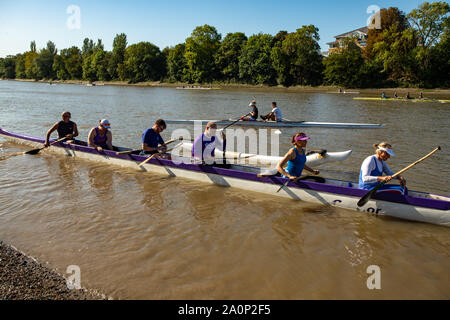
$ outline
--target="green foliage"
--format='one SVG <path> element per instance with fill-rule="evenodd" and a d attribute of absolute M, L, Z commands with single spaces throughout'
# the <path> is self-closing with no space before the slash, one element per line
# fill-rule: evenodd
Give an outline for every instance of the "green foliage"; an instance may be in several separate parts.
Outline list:
<path fill-rule="evenodd" d="M 126 48 L 127 46 L 127 38 L 126 34 L 122 33 L 116 35 L 113 42 L 113 49 L 111 57 L 109 61 L 108 68 L 108 72 L 111 78 L 114 79 L 118 77 L 118 66 L 124 62 Z"/>
<path fill-rule="evenodd" d="M 187 65 L 187 68 L 185 72 L 185 78 L 190 82 L 209 82 L 216 78 L 217 74 L 217 71 L 214 58 L 219 48 L 220 44 L 221 36 L 214 27 L 207 25 L 203 25 L 195 28 L 190 37 L 186 38 L 185 51 L 185 57 Z"/>
<path fill-rule="evenodd" d="M 433 3 L 425 2 L 420 4 L 418 9 L 414 9 L 407 16 L 415 28 L 418 35 L 418 41 L 420 45 L 426 48 L 429 48 L 434 45 L 444 32 L 449 26 L 450 17 L 448 15 L 450 11 L 450 7 L 448 3 L 444 2 L 435 2 Z"/>
<path fill-rule="evenodd" d="M 151 43 L 147 42 L 142 42 L 129 46 L 125 52 L 125 59 L 123 64 L 123 68 L 119 68 L 119 75 L 121 79 L 126 79 L 133 83 L 147 81 L 155 81 L 160 80 L 164 72 L 163 61 L 164 63 L 164 58 L 159 48 Z"/>
<path fill-rule="evenodd" d="M 5 58 L 0 58 L 0 78 L 14 79 L 16 77 L 15 74 L 15 57 L 10 55 Z"/>
<path fill-rule="evenodd" d="M 280 39 L 273 48 L 271 53 L 273 62 L 273 66 L 277 72 L 279 83 L 286 86 L 295 85 L 319 85 L 322 81 L 322 73 L 323 69 L 322 62 L 322 56 L 320 53 L 320 47 L 318 43 L 320 39 L 317 28 L 312 25 L 304 26 L 295 32 L 286 35 L 280 34 Z"/>
<path fill-rule="evenodd" d="M 38 72 L 35 60 L 38 55 L 39 54 L 35 51 L 30 51 L 25 53 L 25 72 L 26 78 L 31 79 L 38 79 Z"/>
<path fill-rule="evenodd" d="M 184 75 L 187 69 L 187 62 L 185 58 L 185 44 L 179 44 L 174 47 L 168 49 L 167 59 L 168 75 L 170 81 L 177 81 L 179 82 L 186 81 Z"/>
<path fill-rule="evenodd" d="M 272 85 L 276 84 L 276 73 L 272 65 L 271 53 L 273 37 L 269 34 L 265 34 L 259 33 L 259 34 L 251 36 L 242 48 L 242 52 L 239 58 L 239 76 L 246 82 L 252 84 L 267 84 Z"/>
<path fill-rule="evenodd" d="M 15 57 L 15 77 L 19 79 L 24 79 L 26 78 L 25 69 L 25 54 L 17 54 Z"/>
<path fill-rule="evenodd" d="M 215 59 L 216 65 L 223 79 L 237 81 L 239 80 L 239 56 L 241 55 L 242 49 L 246 42 L 247 38 L 244 33 L 238 32 L 234 33 L 228 33 L 221 43 L 219 48 L 216 54 Z"/>
<path fill-rule="evenodd" d="M 343 49 L 329 55 L 324 61 L 325 68 L 324 73 L 325 83 L 331 85 L 336 85 L 350 88 L 355 87 L 361 87 L 361 76 L 362 68 L 364 65 L 364 61 L 361 48 L 356 43 L 350 39 L 349 39 L 343 43 Z"/>
<path fill-rule="evenodd" d="M 42 49 L 36 57 L 35 62 L 37 70 L 37 77 L 40 78 L 50 79 L 54 79 L 56 75 L 53 69 L 53 62 L 54 58 L 57 53 L 56 45 L 52 42 L 50 40 L 47 44 L 46 48 Z"/>

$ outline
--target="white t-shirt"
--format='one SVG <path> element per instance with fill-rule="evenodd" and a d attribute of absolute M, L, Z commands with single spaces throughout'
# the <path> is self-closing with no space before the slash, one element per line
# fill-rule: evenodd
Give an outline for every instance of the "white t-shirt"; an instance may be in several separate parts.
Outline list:
<path fill-rule="evenodd" d="M 370 173 L 376 168 L 378 171 L 390 176 L 394 175 L 394 173 L 388 166 L 385 161 L 381 161 L 375 156 L 377 155 L 373 155 L 368 157 L 363 161 L 361 168 L 362 178 L 363 182 L 368 183 L 373 183 L 378 181 L 376 176 L 370 176 Z"/>
<path fill-rule="evenodd" d="M 282 121 L 282 114 L 281 110 L 277 107 L 272 110 L 272 111 L 274 114 L 277 120 L 278 121 Z"/>

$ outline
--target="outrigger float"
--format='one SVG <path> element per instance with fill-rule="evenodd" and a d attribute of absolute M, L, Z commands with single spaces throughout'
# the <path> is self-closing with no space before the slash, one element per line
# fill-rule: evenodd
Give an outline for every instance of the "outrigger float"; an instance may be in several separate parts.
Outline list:
<path fill-rule="evenodd" d="M 107 150 L 102 153 L 80 141 L 79 144 L 67 144 L 63 142 L 59 142 L 48 148 L 48 151 L 75 157 L 98 161 L 160 174 L 187 178 L 203 182 L 210 183 L 293 199 L 353 210 L 367 212 L 371 214 L 386 215 L 402 219 L 430 223 L 450 227 L 450 197 L 423 192 L 410 191 L 408 196 L 395 193 L 382 192 L 375 194 L 363 207 L 358 207 L 357 202 L 368 192 L 357 188 L 357 183 L 342 180 L 326 179 L 324 183 L 304 180 L 293 182 L 281 177 L 273 176 L 260 176 L 261 168 L 238 165 L 233 165 L 228 169 L 212 166 L 178 162 L 153 157 L 146 165 L 136 166 L 148 157 L 135 154 L 118 154 L 114 151 Z M 45 139 L 5 131 L 0 128 L 0 136 L 12 142 L 27 145 L 31 147 L 41 147 Z M 132 150 L 127 148 L 118 148 L 119 151 Z M 276 192 L 286 183 L 280 192 Z"/>

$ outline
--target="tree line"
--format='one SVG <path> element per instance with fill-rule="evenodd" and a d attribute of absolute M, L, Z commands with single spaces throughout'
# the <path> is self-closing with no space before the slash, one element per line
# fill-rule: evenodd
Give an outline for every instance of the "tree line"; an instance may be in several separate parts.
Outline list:
<path fill-rule="evenodd" d="M 324 85 L 333 85 L 351 88 L 411 86 L 430 87 L 449 87 L 450 61 L 449 4 L 445 2 L 424 3 L 407 14 L 395 7 L 379 10 L 380 28 L 369 28 L 366 48 L 361 48 L 353 38 L 345 39 L 337 50 L 326 57 L 321 54 L 319 43 L 319 29 L 313 25 L 302 26 L 294 32 L 281 31 L 274 35 L 260 33 L 248 37 L 242 32 L 229 33 L 223 38 L 212 25 L 197 26 L 185 42 L 162 50 L 150 42 L 141 42 L 128 46 L 126 34 L 121 33 L 114 38 L 112 51 L 105 51 L 102 40 L 95 41 L 85 38 L 81 49 L 75 46 L 58 51 L 54 43 L 49 41 L 46 46 L 38 51 L 35 42 L 31 42 L 29 51 L 0 59 L 0 78 L 104 81 L 119 80 L 131 83 L 150 81 L 199 83 L 210 83 L 214 82 L 292 86 L 297 85 L 313 86 Z"/>

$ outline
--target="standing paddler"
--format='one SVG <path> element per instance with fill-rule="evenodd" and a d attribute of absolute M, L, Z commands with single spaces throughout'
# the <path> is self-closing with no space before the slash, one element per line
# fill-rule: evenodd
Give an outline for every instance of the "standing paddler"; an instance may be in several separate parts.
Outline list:
<path fill-rule="evenodd" d="M 49 146 L 49 140 L 52 133 L 56 130 L 58 133 L 58 138 L 60 139 L 65 137 L 67 138 L 66 143 L 74 143 L 74 138 L 78 136 L 78 131 L 76 123 L 70 120 L 71 118 L 71 113 L 68 111 L 64 111 L 61 116 L 62 120 L 56 123 L 47 131 L 46 138 L 44 146 L 47 147 Z"/>

